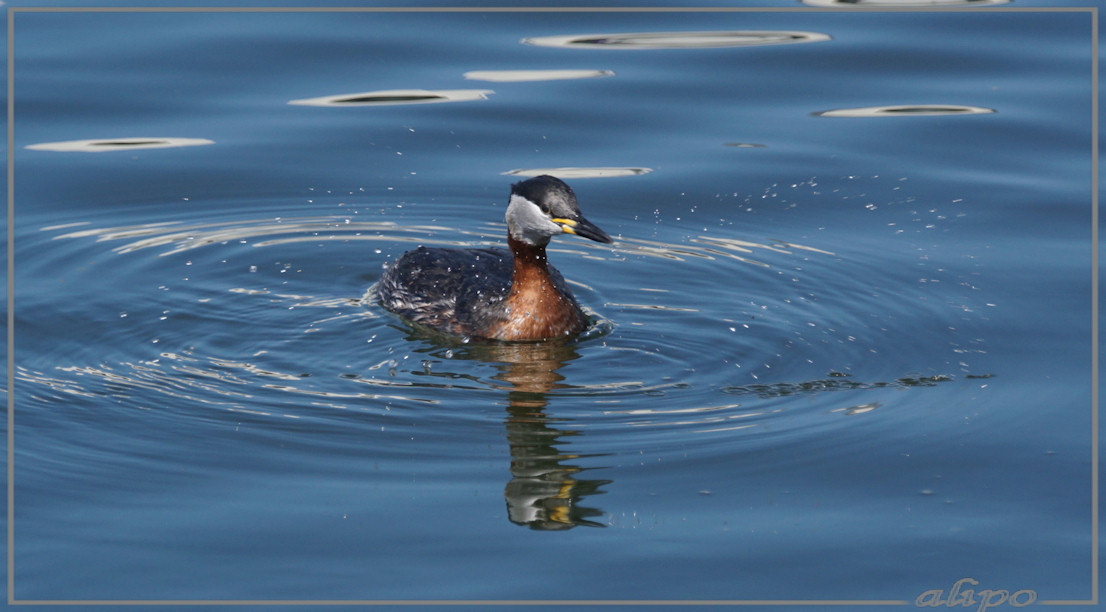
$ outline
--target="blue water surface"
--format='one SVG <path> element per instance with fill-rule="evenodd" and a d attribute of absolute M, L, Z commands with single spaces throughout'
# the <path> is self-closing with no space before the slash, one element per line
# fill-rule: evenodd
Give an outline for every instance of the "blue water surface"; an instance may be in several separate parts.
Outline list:
<path fill-rule="evenodd" d="M 921 594 L 970 578 L 982 589 L 1031 592 L 1037 605 L 1092 598 L 1092 411 L 1092 25 L 1090 12 L 1010 11 L 1021 3 L 974 11 L 866 12 L 23 12 L 14 14 L 14 521 L 15 601 L 755 600 L 913 603 Z M 568 342 L 489 344 L 426 334 L 378 307 L 371 290 L 387 263 L 419 244 L 462 247 L 503 245 L 509 184 L 542 169 L 566 176 L 588 218 L 617 239 L 613 246 L 559 236 L 549 254 L 594 319 L 589 332 Z M 630 42 L 553 47 L 519 41 L 538 37 L 704 32 L 802 32 L 826 36 L 808 42 L 704 48 L 637 48 Z M 466 102 L 313 106 L 288 103 L 317 97 L 410 90 L 485 92 Z M 478 82 L 465 72 L 607 70 L 590 78 Z M 85 140 L 99 152 L 48 150 L 38 145 Z M 211 141 L 197 146 L 130 147 L 132 137 L 171 146 L 177 138 Z M 861 117 L 826 113 L 877 107 Z"/>

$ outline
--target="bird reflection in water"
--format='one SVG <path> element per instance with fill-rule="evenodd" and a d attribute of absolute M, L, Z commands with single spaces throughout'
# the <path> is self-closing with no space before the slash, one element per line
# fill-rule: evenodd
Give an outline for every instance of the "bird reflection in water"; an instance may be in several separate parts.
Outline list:
<path fill-rule="evenodd" d="M 581 431 L 554 427 L 557 419 L 546 414 L 550 391 L 561 386 L 564 377 L 557 371 L 565 364 L 579 357 L 574 343 L 564 340 L 551 340 L 542 342 L 469 344 L 454 352 L 454 356 L 496 363 L 501 371 L 493 378 L 504 383 L 503 389 L 507 391 L 507 415 L 504 421 L 511 459 L 510 466 L 511 478 L 504 490 L 509 521 L 538 530 L 567 530 L 577 526 L 604 527 L 593 519 L 603 515 L 603 510 L 580 505 L 584 497 L 605 493 L 600 488 L 613 481 L 579 478 L 588 468 L 571 464 L 575 460 L 603 455 L 567 453 L 558 448 L 567 444 L 567 438 L 580 435 Z"/>
<path fill-rule="evenodd" d="M 504 344 L 494 346 L 496 361 L 501 363 L 501 372 L 495 378 L 511 384 L 508 394 L 508 415 L 505 421 L 507 438 L 510 449 L 512 478 L 504 490 L 511 522 L 542 530 L 564 530 L 578 525 L 603 526 L 588 518 L 601 515 L 603 511 L 578 505 L 585 496 L 604 493 L 599 489 L 612 481 L 577 478 L 586 469 L 566 463 L 585 455 L 563 453 L 556 447 L 561 438 L 580 435 L 579 431 L 550 427 L 553 420 L 544 413 L 548 400 L 547 393 L 565 378 L 556 371 L 564 364 L 578 357 L 574 345 L 552 341 L 532 344 Z"/>

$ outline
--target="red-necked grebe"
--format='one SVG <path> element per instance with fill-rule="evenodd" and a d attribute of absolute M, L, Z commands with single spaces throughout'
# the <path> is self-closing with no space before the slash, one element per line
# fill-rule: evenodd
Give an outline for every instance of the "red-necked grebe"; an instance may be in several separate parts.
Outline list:
<path fill-rule="evenodd" d="M 421 247 L 407 252 L 384 272 L 377 289 L 378 297 L 385 308 L 413 322 L 451 334 L 474 339 L 517 340 L 540 340 L 577 334 L 585 330 L 589 321 L 559 272 L 547 263 L 546 247 L 552 236 L 567 232 L 604 243 L 613 242 L 609 235 L 582 217 L 573 190 L 559 178 L 543 175 L 513 184 L 506 214 L 509 249 L 450 249 Z"/>

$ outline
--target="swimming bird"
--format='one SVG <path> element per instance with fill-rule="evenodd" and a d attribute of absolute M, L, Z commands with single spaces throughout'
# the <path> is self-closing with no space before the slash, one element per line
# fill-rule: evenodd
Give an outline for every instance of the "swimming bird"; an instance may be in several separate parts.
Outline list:
<path fill-rule="evenodd" d="M 552 237 L 564 233 L 573 234 L 602 243 L 612 243 L 611 237 L 586 219 L 580 212 L 575 194 L 567 184 L 554 176 L 542 175 L 512 184 L 506 215 L 508 249 L 494 248 L 453 249 L 420 247 L 407 252 L 387 268 L 378 284 L 377 295 L 383 307 L 414 323 L 469 339 L 514 340 L 539 340 L 568 336 L 585 331 L 589 321 L 560 273 L 547 262 L 546 247 Z"/>

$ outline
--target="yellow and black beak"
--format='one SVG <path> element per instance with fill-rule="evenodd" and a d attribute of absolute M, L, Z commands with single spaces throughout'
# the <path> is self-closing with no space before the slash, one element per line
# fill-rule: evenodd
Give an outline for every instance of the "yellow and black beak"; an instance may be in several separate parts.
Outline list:
<path fill-rule="evenodd" d="M 574 219 L 564 218 L 554 218 L 551 220 L 561 226 L 564 233 L 575 234 L 598 242 L 607 243 L 613 242 L 612 238 L 602 230 L 581 216 Z"/>

